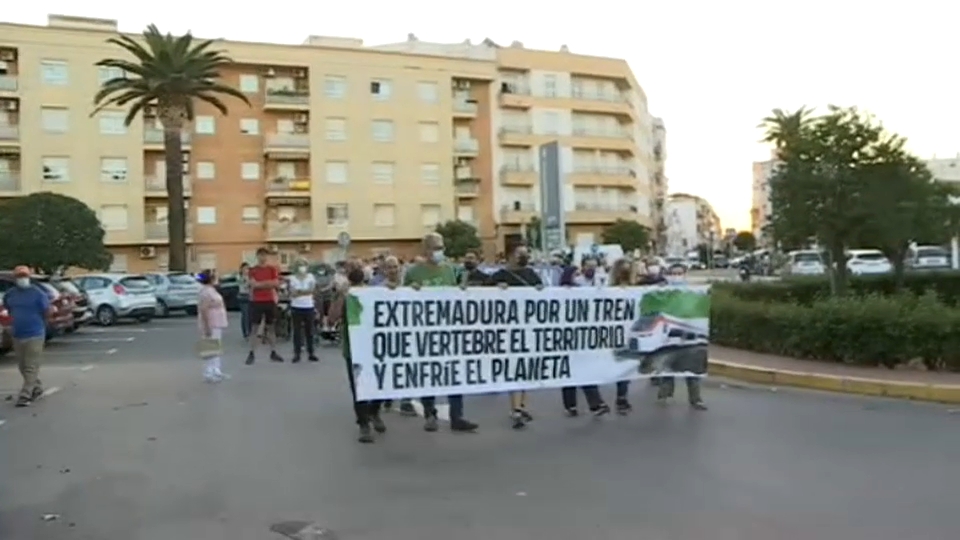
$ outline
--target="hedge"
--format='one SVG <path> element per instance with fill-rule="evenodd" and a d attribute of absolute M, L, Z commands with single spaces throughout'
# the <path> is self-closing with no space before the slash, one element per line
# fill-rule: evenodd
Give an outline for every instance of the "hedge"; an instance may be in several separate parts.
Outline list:
<path fill-rule="evenodd" d="M 829 279 L 823 275 L 812 277 L 790 277 L 778 281 L 737 283 L 717 283 L 712 286 L 715 291 L 723 290 L 740 299 L 755 301 L 786 302 L 804 305 L 809 305 L 818 299 L 830 297 L 830 288 Z M 950 271 L 948 272 L 911 272 L 904 275 L 903 291 L 918 296 L 932 290 L 940 301 L 950 306 L 960 305 L 960 272 Z M 889 274 L 882 275 L 852 276 L 849 281 L 848 294 L 852 296 L 883 295 L 891 295 L 898 294 L 895 277 Z"/>
<path fill-rule="evenodd" d="M 746 300 L 720 288 L 712 292 L 711 329 L 711 342 L 724 346 L 784 356 L 864 365 L 893 367 L 899 364 L 921 362 L 930 370 L 960 371 L 960 310 L 943 304 L 932 292 L 917 296 L 906 293 L 889 296 L 874 294 L 855 297 L 816 299 L 805 305 L 782 302 L 762 302 Z"/>

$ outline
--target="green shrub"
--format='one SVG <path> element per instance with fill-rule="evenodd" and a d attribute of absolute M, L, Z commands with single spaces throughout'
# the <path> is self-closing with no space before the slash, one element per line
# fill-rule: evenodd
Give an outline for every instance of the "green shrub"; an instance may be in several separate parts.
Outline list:
<path fill-rule="evenodd" d="M 930 369 L 960 371 L 960 310 L 945 305 L 932 293 L 917 296 L 906 293 L 891 295 L 869 294 L 857 297 L 815 299 L 806 305 L 783 302 L 747 300 L 722 288 L 712 292 L 711 329 L 711 342 L 724 346 L 791 357 L 876 366 L 893 367 L 898 364 L 920 360 Z"/>
<path fill-rule="evenodd" d="M 713 286 L 714 290 L 723 290 L 740 299 L 755 301 L 776 302 L 788 302 L 809 305 L 818 299 L 830 297 L 830 288 L 829 279 L 823 275 L 809 277 L 792 277 L 777 281 L 738 283 L 718 283 Z M 919 296 L 929 291 L 934 291 L 941 302 L 951 306 L 960 305 L 960 272 L 912 272 L 905 274 L 903 291 Z M 897 293 L 896 282 L 892 274 L 850 277 L 848 294 L 852 296 L 883 295 L 892 295 Z"/>

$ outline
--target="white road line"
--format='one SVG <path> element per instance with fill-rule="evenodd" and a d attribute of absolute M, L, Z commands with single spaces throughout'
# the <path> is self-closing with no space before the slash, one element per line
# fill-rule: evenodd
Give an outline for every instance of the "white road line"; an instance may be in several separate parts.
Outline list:
<path fill-rule="evenodd" d="M 442 421 L 449 422 L 450 418 L 449 411 L 449 404 L 438 404 L 436 406 L 438 419 Z M 419 417 L 424 417 L 424 409 L 419 400 L 412 400 L 412 404 Z"/>
<path fill-rule="evenodd" d="M 127 342 L 125 343 L 133 342 L 136 338 L 132 337 L 122 338 L 71 338 L 73 337 L 63 339 L 64 342 L 87 342 L 94 343 L 117 342 Z"/>
<path fill-rule="evenodd" d="M 62 389 L 59 387 L 55 386 L 47 389 L 43 392 L 42 397 L 47 397 L 56 393 L 60 391 Z"/>
<path fill-rule="evenodd" d="M 111 333 L 144 333 L 148 331 L 140 328 L 129 328 L 131 329 L 123 328 L 86 328 L 77 333 L 78 335 L 90 333 L 98 334 Z"/>
<path fill-rule="evenodd" d="M 92 370 L 96 368 L 96 365 L 91 365 L 86 365 L 80 368 L 81 373 L 82 372 L 86 372 Z"/>
<path fill-rule="evenodd" d="M 2 427 L 6 422 L 6 420 L 4 420 L 0 419 L 0 427 Z"/>
<path fill-rule="evenodd" d="M 45 350 L 43 354 L 47 357 L 67 357 L 112 355 L 116 353 L 119 349 L 113 348 L 106 350 L 49 350 Z"/>

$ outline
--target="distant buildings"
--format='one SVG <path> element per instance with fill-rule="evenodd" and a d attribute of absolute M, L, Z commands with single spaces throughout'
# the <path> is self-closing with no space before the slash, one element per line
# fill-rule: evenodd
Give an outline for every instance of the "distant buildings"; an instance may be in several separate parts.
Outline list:
<path fill-rule="evenodd" d="M 718 216 L 710 204 L 704 199 L 694 195 L 678 193 L 670 195 L 665 206 L 665 217 L 667 225 L 667 240 L 665 252 L 671 255 L 679 255 L 694 249 L 701 244 L 717 248 L 723 241 L 723 230 Z"/>

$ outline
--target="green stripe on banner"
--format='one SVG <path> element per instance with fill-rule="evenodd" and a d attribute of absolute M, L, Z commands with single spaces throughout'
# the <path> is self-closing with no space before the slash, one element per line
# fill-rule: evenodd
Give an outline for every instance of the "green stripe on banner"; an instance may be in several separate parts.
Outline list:
<path fill-rule="evenodd" d="M 704 292 L 676 289 L 667 289 L 669 290 L 651 291 L 643 295 L 640 301 L 640 310 L 642 315 L 647 316 L 661 314 L 683 319 L 695 319 L 710 318 L 710 296 Z"/>

